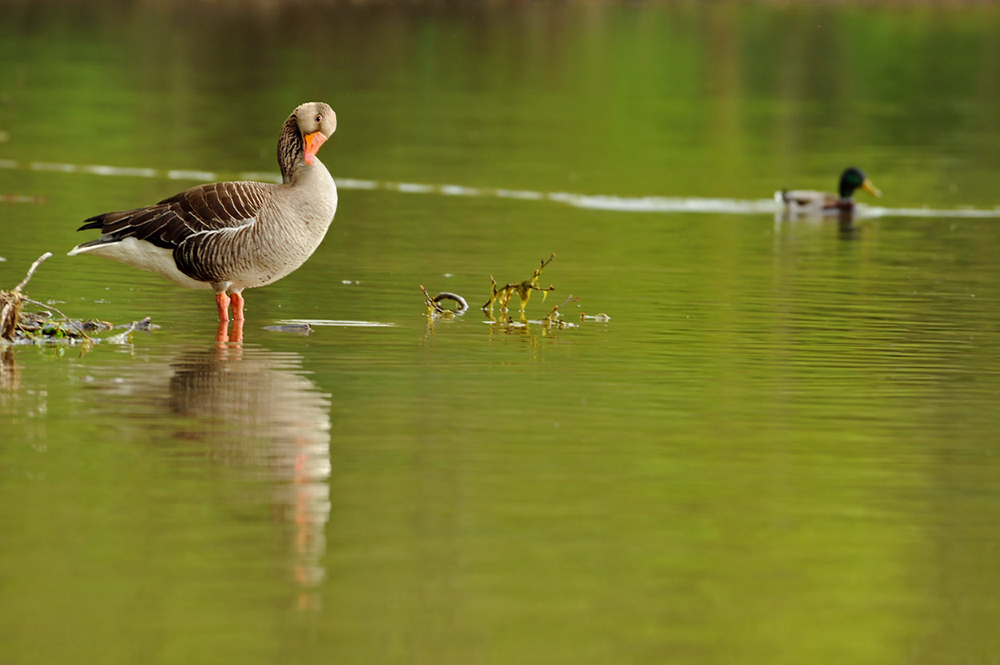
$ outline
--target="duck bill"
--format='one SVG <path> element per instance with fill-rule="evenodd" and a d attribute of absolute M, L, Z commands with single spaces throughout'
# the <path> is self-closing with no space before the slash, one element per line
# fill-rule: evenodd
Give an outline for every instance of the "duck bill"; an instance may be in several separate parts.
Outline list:
<path fill-rule="evenodd" d="M 305 146 L 305 162 L 308 166 L 312 164 L 320 147 L 328 138 L 321 132 L 318 131 L 304 136 Z"/>
<path fill-rule="evenodd" d="M 874 185 L 871 180 L 866 178 L 863 182 L 861 186 L 863 190 L 876 197 L 881 197 L 882 195 L 881 191 L 876 187 Z"/>

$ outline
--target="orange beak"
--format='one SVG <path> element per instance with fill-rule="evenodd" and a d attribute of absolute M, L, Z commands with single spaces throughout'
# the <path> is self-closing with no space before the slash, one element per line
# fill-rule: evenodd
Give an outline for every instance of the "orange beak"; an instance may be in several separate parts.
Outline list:
<path fill-rule="evenodd" d="M 318 131 L 304 136 L 305 144 L 305 162 L 307 165 L 311 165 L 320 147 L 328 138 L 321 132 Z"/>

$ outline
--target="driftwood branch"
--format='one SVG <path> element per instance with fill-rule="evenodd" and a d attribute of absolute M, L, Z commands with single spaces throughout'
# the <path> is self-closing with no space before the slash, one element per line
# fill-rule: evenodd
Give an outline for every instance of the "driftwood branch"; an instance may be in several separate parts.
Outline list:
<path fill-rule="evenodd" d="M 0 337 L 8 341 L 13 341 L 15 333 L 21 321 L 21 311 L 24 303 L 30 303 L 53 310 L 60 315 L 71 325 L 73 325 L 71 319 L 55 307 L 31 299 L 22 294 L 22 290 L 30 280 L 41 263 L 52 256 L 52 252 L 47 252 L 32 263 L 23 280 L 10 292 L 0 291 Z M 81 328 L 78 332 L 88 341 L 92 341 Z"/>
<path fill-rule="evenodd" d="M 29 282 L 39 265 L 52 256 L 52 252 L 47 252 L 39 257 L 30 267 L 24 279 L 13 289 L 13 293 L 19 294 L 24 286 Z"/>

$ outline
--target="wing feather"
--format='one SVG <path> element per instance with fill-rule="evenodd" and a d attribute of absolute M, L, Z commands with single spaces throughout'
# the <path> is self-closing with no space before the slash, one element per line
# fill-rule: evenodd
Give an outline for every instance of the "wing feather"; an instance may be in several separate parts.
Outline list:
<path fill-rule="evenodd" d="M 193 187 L 145 208 L 107 213 L 89 218 L 79 230 L 98 228 L 101 232 L 101 238 L 93 243 L 116 242 L 128 237 L 144 240 L 162 248 L 174 249 L 193 235 L 242 227 L 254 223 L 263 204 L 265 191 L 275 185 L 253 182 L 222 182 Z"/>

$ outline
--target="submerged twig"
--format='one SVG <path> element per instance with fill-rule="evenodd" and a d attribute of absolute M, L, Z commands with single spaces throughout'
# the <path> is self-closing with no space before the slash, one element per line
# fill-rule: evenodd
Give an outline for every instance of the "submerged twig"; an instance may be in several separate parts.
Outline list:
<path fill-rule="evenodd" d="M 558 327 L 567 327 L 567 324 L 559 319 L 559 309 L 568 303 L 580 301 L 580 297 L 574 297 L 571 293 L 564 302 L 554 307 L 542 320 L 542 324 L 548 327 L 555 325 Z"/>
<path fill-rule="evenodd" d="M 42 196 L 12 195 L 8 194 L 0 194 L 0 202 L 7 203 L 47 203 L 49 198 Z"/>
<path fill-rule="evenodd" d="M 24 302 L 30 303 L 53 310 L 58 314 L 63 317 L 64 320 L 78 332 L 88 341 L 93 341 L 86 333 L 82 326 L 77 324 L 64 313 L 52 305 L 39 302 L 26 297 L 23 298 Z"/>
<path fill-rule="evenodd" d="M 442 292 L 432 298 L 424 287 L 421 284 L 420 288 L 424 295 L 426 304 L 430 311 L 439 314 L 459 315 L 465 313 L 468 309 L 468 305 L 466 301 L 462 296 L 449 292 Z M 447 299 L 456 302 L 459 306 L 455 309 L 448 309 L 439 304 Z"/>

